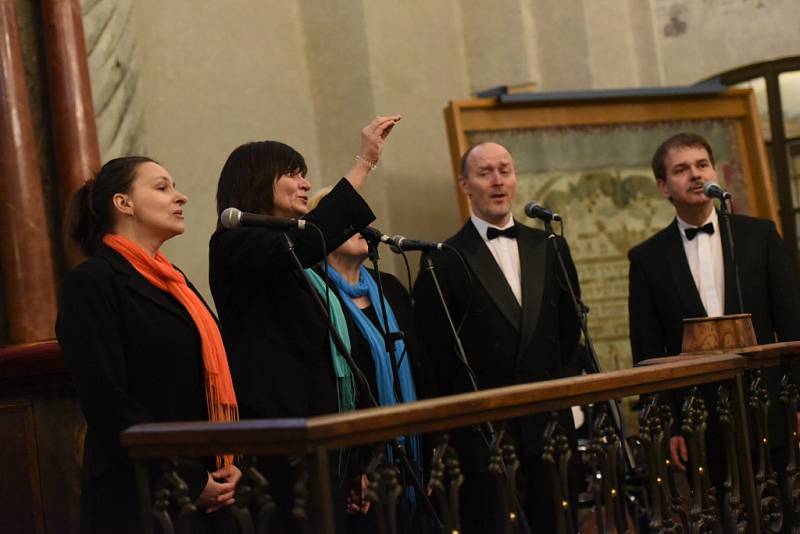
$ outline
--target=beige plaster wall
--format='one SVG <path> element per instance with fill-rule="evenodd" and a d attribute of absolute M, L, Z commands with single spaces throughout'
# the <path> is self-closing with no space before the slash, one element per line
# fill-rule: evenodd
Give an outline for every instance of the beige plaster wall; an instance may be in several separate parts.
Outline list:
<path fill-rule="evenodd" d="M 459 227 L 442 110 L 448 100 L 468 98 L 473 91 L 496 85 L 535 82 L 542 91 L 689 84 L 723 70 L 751 62 L 800 53 L 800 15 L 793 0 L 731 0 L 713 3 L 702 0 L 499 0 L 489 3 L 476 0 L 229 0 L 225 1 L 83 0 L 88 4 L 107 2 L 132 7 L 135 53 L 142 114 L 140 144 L 171 171 L 179 186 L 189 197 L 186 234 L 165 246 L 168 256 L 185 270 L 207 297 L 207 243 L 214 226 L 216 181 L 225 157 L 237 144 L 254 139 L 278 138 L 296 147 L 307 157 L 314 186 L 333 183 L 352 163 L 358 148 L 358 130 L 376 114 L 401 113 L 404 118 L 391 137 L 378 171 L 370 178 L 364 193 L 380 219 L 376 224 L 386 232 L 441 240 Z M 385 268 L 400 274 L 400 262 L 386 251 Z M 104 140 L 104 156 L 116 155 L 112 143 Z M 120 46 L 134 46 L 125 38 Z M 93 81 L 101 76 L 96 66 Z"/>

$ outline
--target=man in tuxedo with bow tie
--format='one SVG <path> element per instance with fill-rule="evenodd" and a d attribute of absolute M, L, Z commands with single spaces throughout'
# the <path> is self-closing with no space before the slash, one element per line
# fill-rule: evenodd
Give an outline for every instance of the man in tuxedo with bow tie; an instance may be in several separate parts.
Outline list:
<path fill-rule="evenodd" d="M 457 255 L 449 251 L 437 251 L 430 256 L 464 348 L 479 390 L 559 378 L 578 345 L 579 324 L 551 243 L 543 231 L 525 226 L 513 219 L 511 212 L 516 193 L 517 180 L 512 156 L 506 148 L 496 143 L 486 142 L 472 147 L 462 156 L 459 186 L 469 200 L 472 214 L 466 224 L 446 243 L 460 252 L 467 265 L 462 264 Z M 546 468 L 541 459 L 543 437 L 549 414 L 539 414 L 507 421 L 506 429 L 514 443 L 521 462 L 517 475 L 518 498 L 535 532 L 556 532 L 553 499 Z M 497 523 L 497 484 L 488 471 L 488 450 L 486 439 L 475 427 L 454 431 L 451 442 L 458 452 L 465 478 L 461 502 L 462 533 L 499 533 Z M 423 266 L 414 288 L 415 306 L 421 335 L 436 373 L 439 395 L 447 395 L 472 391 L 468 370 L 459 358 L 429 272 Z M 566 242 L 557 237 L 573 287 L 579 291 L 577 276 Z M 571 416 L 566 411 L 559 420 L 568 432 L 574 432 Z"/>
<path fill-rule="evenodd" d="M 751 313 L 758 344 L 800 339 L 800 302 L 794 273 L 782 242 L 772 221 L 731 214 L 731 227 L 741 282 L 743 310 L 739 310 L 734 271 L 723 251 L 728 244 L 712 199 L 704 195 L 703 184 L 717 180 L 713 150 L 702 136 L 683 132 L 668 138 L 656 150 L 651 163 L 659 191 L 675 207 L 676 217 L 670 225 L 630 250 L 629 293 L 630 338 L 634 363 L 653 357 L 676 355 L 682 351 L 682 319 L 744 312 Z M 765 380 L 771 394 L 769 433 L 775 459 L 780 466 L 780 456 L 785 455 L 785 431 L 780 419 L 783 409 L 777 397 L 780 385 L 777 369 L 766 369 Z M 669 442 L 674 467 L 684 470 L 687 458 L 686 445 L 683 436 L 673 436 Z M 708 453 L 712 481 L 720 483 L 724 466 L 719 447 L 711 447 Z M 712 430 L 716 424 L 713 397 L 706 399 Z M 673 413 L 677 421 L 681 413 Z"/>

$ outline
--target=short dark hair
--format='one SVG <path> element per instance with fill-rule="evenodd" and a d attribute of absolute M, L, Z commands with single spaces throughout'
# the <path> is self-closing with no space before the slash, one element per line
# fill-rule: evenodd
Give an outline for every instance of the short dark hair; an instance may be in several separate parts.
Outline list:
<path fill-rule="evenodd" d="M 274 207 L 273 184 L 281 175 L 298 172 L 304 176 L 307 172 L 306 162 L 301 154 L 291 147 L 281 142 L 268 140 L 243 144 L 232 151 L 221 170 L 216 196 L 218 217 L 227 207 L 234 207 L 246 212 L 272 214 Z"/>
<path fill-rule="evenodd" d="M 473 150 L 483 145 L 490 143 L 496 144 L 502 146 L 511 156 L 511 151 L 504 145 L 495 141 L 486 141 L 478 143 L 472 145 L 465 151 L 461 157 L 460 162 L 460 166 L 459 170 L 461 178 L 466 178 L 468 170 L 468 163 L 467 161 L 469 156 Z"/>
<path fill-rule="evenodd" d="M 712 166 L 715 166 L 715 162 L 712 148 L 706 139 L 699 134 L 683 132 L 672 136 L 667 139 L 658 147 L 653 156 L 651 162 L 651 167 L 656 179 L 657 180 L 666 181 L 666 167 L 665 160 L 668 153 L 672 148 L 695 147 L 705 148 Z"/>
<path fill-rule="evenodd" d="M 112 230 L 114 224 L 113 197 L 119 193 L 128 193 L 135 178 L 137 169 L 141 164 L 149 162 L 157 163 L 154 159 L 142 156 L 127 156 L 113 159 L 107 162 L 94 177 L 88 180 L 73 194 L 66 217 L 66 236 L 75 241 L 86 256 L 92 256 L 96 251 L 104 235 Z"/>

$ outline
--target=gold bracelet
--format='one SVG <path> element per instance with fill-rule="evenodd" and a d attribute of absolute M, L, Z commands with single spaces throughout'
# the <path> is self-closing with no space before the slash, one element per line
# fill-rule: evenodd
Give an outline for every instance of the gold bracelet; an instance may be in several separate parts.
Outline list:
<path fill-rule="evenodd" d="M 356 155 L 355 158 L 357 161 L 361 161 L 365 163 L 369 166 L 371 171 L 375 171 L 377 167 L 377 163 L 366 159 L 359 155 Z"/>

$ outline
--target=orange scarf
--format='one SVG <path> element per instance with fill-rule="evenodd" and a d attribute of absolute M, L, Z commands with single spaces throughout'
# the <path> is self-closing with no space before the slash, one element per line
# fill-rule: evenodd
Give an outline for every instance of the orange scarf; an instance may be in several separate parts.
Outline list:
<path fill-rule="evenodd" d="M 149 283 L 173 296 L 189 313 L 200 335 L 205 378 L 205 390 L 209 420 L 213 422 L 238 420 L 238 407 L 225 350 L 217 323 L 211 313 L 199 297 L 188 285 L 184 275 L 171 264 L 160 251 L 154 258 L 150 256 L 136 243 L 118 234 L 106 234 L 103 238 L 104 243 L 121 254 Z M 232 463 L 232 454 L 217 458 L 218 467 Z"/>

